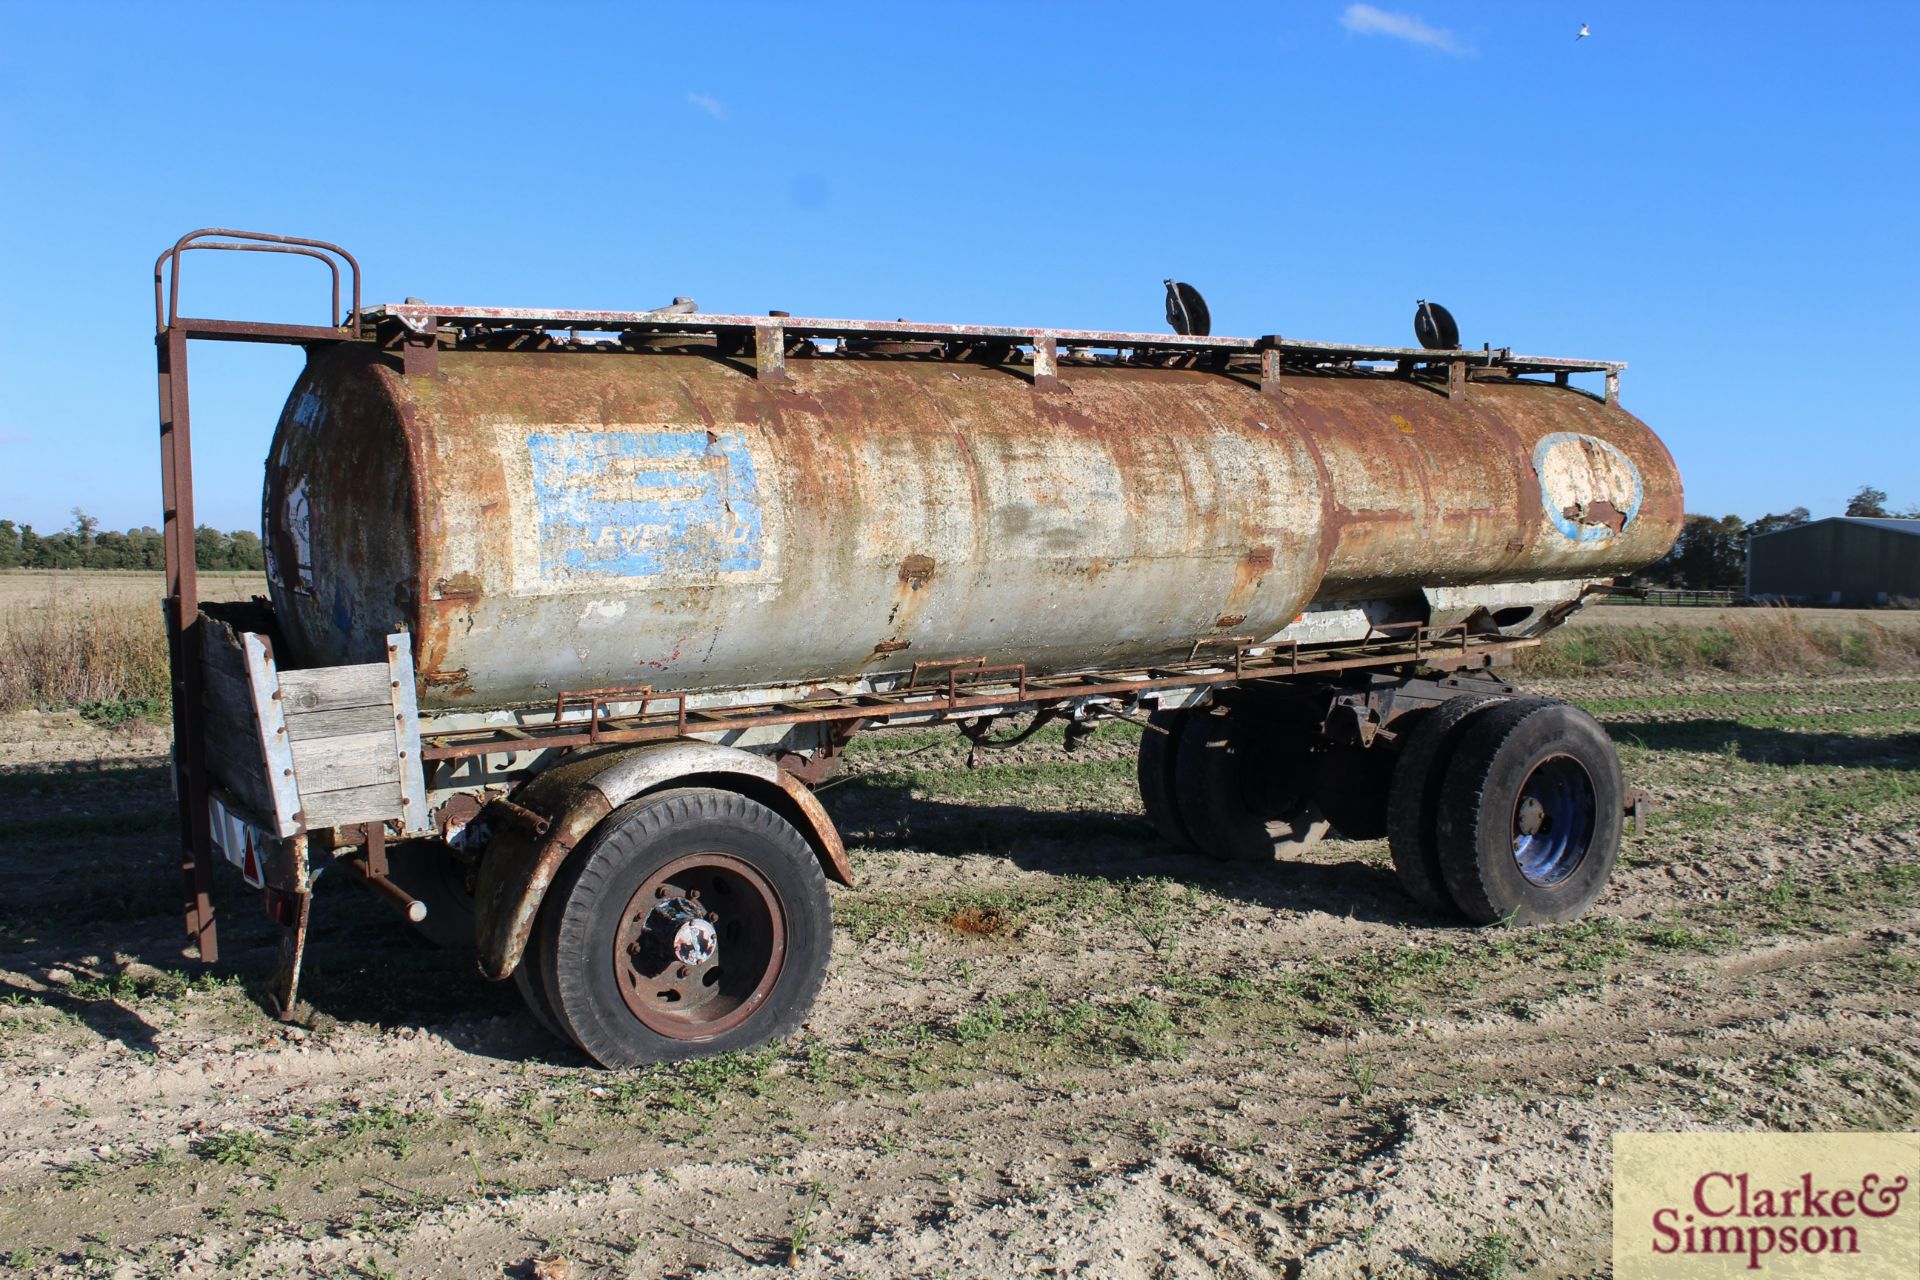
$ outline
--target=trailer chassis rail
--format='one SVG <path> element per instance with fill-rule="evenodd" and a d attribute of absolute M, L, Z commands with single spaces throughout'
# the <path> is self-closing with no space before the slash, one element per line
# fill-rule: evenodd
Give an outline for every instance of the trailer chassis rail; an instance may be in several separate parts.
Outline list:
<path fill-rule="evenodd" d="M 547 721 L 436 733 L 423 724 L 422 757 L 428 763 L 534 750 L 642 743 L 755 728 L 811 724 L 882 726 L 974 717 L 1023 714 L 1088 700 L 1133 701 L 1174 690 L 1367 669 L 1403 667 L 1449 670 L 1489 666 L 1495 657 L 1540 644 L 1539 638 L 1472 634 L 1463 622 L 1440 627 L 1391 623 L 1364 642 L 1316 646 L 1231 641 L 1233 649 L 1213 661 L 1200 658 L 1201 642 L 1183 663 L 1032 678 L 1023 663 L 988 665 L 983 657 L 917 665 L 905 681 L 884 693 L 861 693 L 700 708 L 684 692 L 658 692 L 649 687 L 572 691 L 559 695 Z"/>

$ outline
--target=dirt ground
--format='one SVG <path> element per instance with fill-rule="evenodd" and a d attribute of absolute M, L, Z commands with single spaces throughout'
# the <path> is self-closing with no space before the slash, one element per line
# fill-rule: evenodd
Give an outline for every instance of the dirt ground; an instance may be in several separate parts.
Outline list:
<path fill-rule="evenodd" d="M 272 966 L 270 926 L 233 876 L 220 878 L 226 964 L 210 974 L 183 960 L 164 731 L 138 724 L 107 731 L 62 714 L 0 719 L 0 1270 L 61 1276 L 744 1276 L 774 1270 L 812 1277 L 1593 1276 L 1608 1272 L 1610 1135 L 1623 1128 L 1908 1128 L 1920 1121 L 1920 679 L 1865 676 L 1785 683 L 1619 679 L 1554 688 L 1602 717 L 1659 809 L 1588 920 L 1558 929 L 1470 930 L 1420 912 L 1398 893 L 1381 843 L 1331 843 L 1274 867 L 1223 866 L 1171 854 L 1149 835 L 1132 788 L 1132 731 L 1109 729 L 1073 756 L 1045 736 L 970 770 L 957 736 L 883 735 L 855 744 L 853 778 L 822 795 L 848 835 L 860 886 L 837 891 L 834 966 L 804 1036 L 775 1050 L 672 1069 L 601 1072 L 550 1040 L 464 956 L 430 947 L 371 896 L 323 881 L 310 960 L 311 1024 L 284 1027 L 261 1012 L 258 987 Z"/>

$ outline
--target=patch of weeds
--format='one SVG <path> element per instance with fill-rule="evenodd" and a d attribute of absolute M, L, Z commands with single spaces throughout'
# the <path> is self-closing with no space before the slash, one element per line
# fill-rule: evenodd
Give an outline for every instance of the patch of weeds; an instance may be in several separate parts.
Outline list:
<path fill-rule="evenodd" d="M 1184 1055 L 1184 1038 L 1163 1002 L 1142 996 L 1137 996 L 1112 1009 L 1108 1018 L 1108 1036 L 1126 1056 L 1176 1061 Z"/>
<path fill-rule="evenodd" d="M 1349 1066 L 1354 1078 L 1356 1094 L 1361 1098 L 1369 1096 L 1378 1085 L 1378 1069 L 1373 1063 L 1359 1059 L 1349 1059 Z"/>
<path fill-rule="evenodd" d="M 134 720 L 157 719 L 169 709 L 167 700 L 157 697 L 137 697 L 137 698 L 102 700 L 83 704 L 79 709 L 82 718 L 101 727 L 113 728 Z"/>
<path fill-rule="evenodd" d="M 11 1248 L 5 1255 L 0 1255 L 0 1260 L 7 1268 L 24 1274 L 33 1271 L 39 1263 L 49 1260 L 53 1255 L 53 1250 L 43 1246 L 23 1247 Z"/>
<path fill-rule="evenodd" d="M 116 1165 L 116 1161 L 112 1156 L 68 1166 L 60 1170 L 59 1181 L 62 1188 L 68 1190 L 76 1190 L 95 1184 Z"/>
<path fill-rule="evenodd" d="M 349 1135 L 358 1136 L 371 1132 L 381 1132 L 397 1130 L 413 1122 L 411 1116 L 388 1104 L 380 1104 L 373 1107 L 363 1107 L 342 1121 L 342 1128 Z"/>
<path fill-rule="evenodd" d="M 1762 902 L 1778 921 L 1789 924 L 1797 922 L 1803 917 L 1807 904 L 1807 896 L 1791 870 L 1784 873 L 1764 890 L 1761 895 Z"/>
<path fill-rule="evenodd" d="M 194 993 L 238 985 L 238 978 L 204 973 L 189 975 L 173 970 L 158 970 L 136 974 L 124 971 L 116 974 L 98 977 L 80 977 L 62 989 L 67 996 L 84 1001 L 112 1000 L 127 1003 L 154 1001 L 175 1004 Z"/>
<path fill-rule="evenodd" d="M 999 999 L 993 999 L 983 1007 L 967 1012 L 954 1022 L 953 1031 L 955 1038 L 963 1044 L 971 1044 L 990 1039 L 1006 1030 L 1008 1025 L 1005 1012 Z"/>
<path fill-rule="evenodd" d="M 1518 1274 L 1519 1263 L 1515 1240 L 1505 1232 L 1495 1231 L 1483 1235 L 1475 1241 L 1452 1270 L 1451 1275 L 1459 1280 L 1504 1280 Z"/>
<path fill-rule="evenodd" d="M 233 1130 L 209 1135 L 195 1142 L 191 1148 L 194 1155 L 200 1159 L 223 1165 L 251 1166 L 254 1161 L 268 1152 L 268 1144 L 259 1132 L 248 1130 Z"/>
<path fill-rule="evenodd" d="M 760 1097 L 767 1089 L 767 1075 L 780 1055 L 776 1047 L 749 1052 L 737 1051 L 666 1066 L 652 1066 L 605 1074 L 595 1082 L 603 1108 L 625 1113 L 667 1110 L 684 1114 L 710 1112 L 727 1096 Z M 823 1059 L 822 1070 L 829 1069 Z"/>
<path fill-rule="evenodd" d="M 1552 935 L 1567 969 L 1577 971 L 1594 971 L 1606 968 L 1608 964 L 1626 958 L 1629 953 L 1629 945 L 1619 934 L 1619 924 L 1611 918 L 1594 917 L 1557 930 Z"/>
<path fill-rule="evenodd" d="M 1678 922 L 1648 928 L 1641 935 L 1642 942 L 1651 947 L 1666 951 L 1712 954 L 1725 949 L 1735 941 L 1732 931 L 1722 928 L 1703 931 Z"/>
<path fill-rule="evenodd" d="M 1387 1019 L 1416 1004 L 1418 995 L 1443 976 L 1453 974 L 1472 958 L 1468 951 L 1450 942 L 1422 947 L 1399 947 L 1359 956 L 1311 959 L 1301 971 L 1281 981 L 1281 992 L 1335 1018 L 1369 1017 Z"/>

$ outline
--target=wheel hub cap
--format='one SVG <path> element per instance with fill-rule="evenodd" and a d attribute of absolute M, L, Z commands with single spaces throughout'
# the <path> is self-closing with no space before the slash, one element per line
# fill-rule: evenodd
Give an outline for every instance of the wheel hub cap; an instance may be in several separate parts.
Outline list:
<path fill-rule="evenodd" d="M 719 935 L 714 923 L 719 918 L 713 913 L 703 911 L 695 898 L 672 898 L 661 903 L 648 913 L 642 942 L 635 944 L 641 952 L 670 957 L 681 965 L 696 966 L 715 959 L 718 951 Z"/>
<path fill-rule="evenodd" d="M 1569 878 L 1586 859 L 1596 827 L 1597 803 L 1594 785 L 1584 766 L 1571 755 L 1552 755 L 1537 765 L 1525 781 L 1515 805 L 1511 824 L 1513 853 L 1518 869 L 1527 880 L 1542 887 L 1554 886 Z"/>
<path fill-rule="evenodd" d="M 771 880 L 748 859 L 717 851 L 684 855 L 658 869 L 637 887 L 622 914 L 611 957 L 614 978 L 622 1001 L 638 1020 L 659 1034 L 682 1040 L 709 1040 L 742 1023 L 764 1003 L 785 965 L 787 931 L 786 910 Z"/>

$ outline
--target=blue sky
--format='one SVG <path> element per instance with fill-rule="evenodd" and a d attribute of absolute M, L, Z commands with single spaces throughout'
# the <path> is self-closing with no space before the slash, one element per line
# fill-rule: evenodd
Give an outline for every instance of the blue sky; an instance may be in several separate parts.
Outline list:
<path fill-rule="evenodd" d="M 113 527 L 159 522 L 149 264 L 183 230 L 217 224 L 316 236 L 347 244 L 366 266 L 369 299 L 636 309 L 690 293 L 707 309 L 1158 330 L 1164 276 L 1198 283 L 1222 332 L 1367 342 L 1406 342 L 1416 296 L 1452 307 L 1470 344 L 1629 360 L 1622 401 L 1661 432 L 1681 462 L 1692 510 L 1752 516 L 1801 504 L 1831 515 L 1865 482 L 1919 504 L 1920 64 L 1912 4 L 1300 3 L 1267 5 L 728 5 L 228 5 L 0 5 L 0 514 L 53 529 L 79 504 Z M 298 352 L 197 343 L 193 355 L 200 516 L 224 528 L 257 527 L 261 464 Z M 292 260 L 199 257 L 186 279 L 191 312 L 300 319 L 324 309 L 319 277 Z"/>

